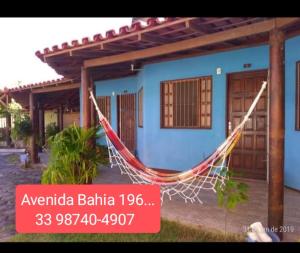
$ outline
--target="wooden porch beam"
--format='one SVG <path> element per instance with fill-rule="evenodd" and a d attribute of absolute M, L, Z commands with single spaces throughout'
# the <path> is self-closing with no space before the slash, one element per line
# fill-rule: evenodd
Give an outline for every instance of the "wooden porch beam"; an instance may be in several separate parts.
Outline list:
<path fill-rule="evenodd" d="M 226 25 L 217 26 L 215 27 L 216 31 L 218 29 L 223 29 L 221 30 L 228 29 L 233 28 L 233 27 L 241 25 L 246 24 L 249 22 L 257 21 L 257 20 L 261 19 L 259 16 L 258 18 L 254 18 L 243 20 L 239 22 L 226 24 Z M 229 21 L 230 21 L 230 19 L 226 20 Z"/>
<path fill-rule="evenodd" d="M 85 128 L 90 128 L 91 126 L 91 103 L 89 97 L 89 88 L 90 84 L 89 71 L 85 68 L 82 67 L 81 72 L 81 85 L 82 105 L 82 118 L 83 116 L 82 125 Z"/>
<path fill-rule="evenodd" d="M 221 18 L 217 17 L 215 18 L 213 18 L 207 21 L 202 22 L 202 24 L 213 24 L 229 20 L 231 18 L 229 17 L 225 17 Z"/>
<path fill-rule="evenodd" d="M 300 18 L 277 18 L 269 20 L 240 27 L 224 31 L 206 35 L 190 39 L 150 48 L 125 53 L 112 56 L 109 56 L 86 60 L 84 62 L 84 66 L 85 68 L 101 66 L 123 62 L 130 61 L 158 56 L 199 47 L 226 41 L 252 35 L 261 33 L 268 32 L 275 27 L 275 23 L 278 28 L 286 26 L 300 20 Z"/>
<path fill-rule="evenodd" d="M 64 108 L 62 104 L 58 107 L 57 112 L 57 124 L 60 132 L 61 131 L 63 130 L 63 118 Z"/>
<path fill-rule="evenodd" d="M 60 91 L 73 89 L 80 88 L 80 83 L 73 83 L 75 84 L 60 85 L 49 87 L 40 88 L 36 89 L 32 89 L 32 93 L 34 94 L 43 93 L 55 92 Z"/>
<path fill-rule="evenodd" d="M 283 234 L 280 229 L 283 225 L 284 203 L 284 85 L 284 39 L 284 33 L 277 29 L 275 29 L 270 32 L 270 85 L 269 89 L 270 93 L 270 100 L 269 113 L 270 117 L 269 130 L 269 175 L 268 198 L 268 228 L 275 228 L 278 232 L 279 236 L 282 240 Z"/>
<path fill-rule="evenodd" d="M 37 122 L 37 110 L 36 95 L 35 95 L 32 93 L 30 93 L 29 96 L 29 108 L 30 116 L 32 127 L 32 134 L 30 137 L 30 159 L 33 164 L 36 163 L 38 163 L 38 152 L 36 140 L 37 134 L 37 127 L 38 129 Z"/>
<path fill-rule="evenodd" d="M 6 146 L 9 147 L 10 147 L 12 143 L 11 134 L 11 114 L 8 112 L 7 111 L 6 118 Z M 11 101 L 11 97 L 8 97 L 10 96 L 6 94 L 6 102 L 7 108 L 8 106 Z"/>
<path fill-rule="evenodd" d="M 42 105 L 39 105 L 39 132 L 40 144 L 43 146 L 45 143 L 45 124 L 44 113 L 44 109 Z"/>
<path fill-rule="evenodd" d="M 136 48 L 133 46 L 129 46 L 120 44 L 118 45 L 115 44 L 115 45 L 107 43 L 108 44 L 102 44 L 100 48 L 102 49 L 100 50 L 105 50 L 120 51 L 134 50 Z"/>
<path fill-rule="evenodd" d="M 168 43 L 168 40 L 159 36 L 149 35 L 151 34 L 149 34 L 144 33 L 139 35 L 138 40 L 143 41 L 155 43 L 162 43 L 160 44 Z"/>
<path fill-rule="evenodd" d="M 187 28 L 193 31 L 202 34 L 200 35 L 211 33 L 211 30 L 202 26 L 201 27 L 196 25 L 192 23 L 191 24 L 191 20 L 187 20 L 185 23 Z"/>
<path fill-rule="evenodd" d="M 90 103 L 91 119 L 91 126 L 95 127 L 97 124 L 97 116 L 94 104 L 92 103 Z M 89 83 L 89 87 L 92 88 L 93 92 L 94 95 L 96 92 L 96 88 L 94 84 L 94 81 L 92 75 L 90 75 Z"/>

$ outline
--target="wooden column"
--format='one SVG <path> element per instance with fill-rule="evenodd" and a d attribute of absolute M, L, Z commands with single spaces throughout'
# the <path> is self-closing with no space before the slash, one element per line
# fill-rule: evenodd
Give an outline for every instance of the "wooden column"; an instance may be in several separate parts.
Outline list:
<path fill-rule="evenodd" d="M 96 110 L 94 104 L 90 102 L 91 118 L 91 125 L 92 127 L 96 127 L 98 125 L 97 122 Z M 90 86 L 92 89 L 94 94 L 95 94 L 96 88 L 94 84 L 94 82 L 92 78 L 90 78 Z M 96 146 L 96 138 L 92 140 L 91 145 L 93 145 L 94 149 Z"/>
<path fill-rule="evenodd" d="M 60 131 L 60 116 L 59 118 L 60 111 L 58 106 L 57 108 L 57 116 L 56 114 L 57 118 L 56 120 L 58 128 Z"/>
<path fill-rule="evenodd" d="M 96 118 L 96 112 L 95 107 L 93 103 L 90 103 L 91 119 L 91 126 L 95 127 L 97 125 Z M 90 80 L 89 87 L 92 88 L 94 95 L 95 93 L 95 89 L 96 91 L 95 87 L 94 82 L 92 78 L 90 78 Z"/>
<path fill-rule="evenodd" d="M 63 129 L 63 113 L 64 109 L 63 105 L 60 105 L 57 110 L 57 124 L 58 126 L 60 131 L 64 130 Z"/>
<path fill-rule="evenodd" d="M 91 102 L 89 98 L 89 90 L 91 82 L 91 80 L 89 74 L 88 69 L 82 67 L 81 72 L 81 85 L 82 105 L 82 127 L 87 129 L 91 127 L 92 121 L 91 119 L 92 117 Z M 90 184 L 92 183 L 92 179 L 90 176 L 87 183 Z M 93 141 L 89 141 L 89 145 L 93 145 Z"/>
<path fill-rule="evenodd" d="M 281 225 L 283 225 L 284 199 L 284 108 L 285 110 L 284 103 L 284 36 L 283 32 L 277 29 L 273 29 L 270 33 L 270 88 L 270 106 L 269 113 L 270 117 L 269 138 L 269 178 L 268 201 L 268 224 L 269 228 L 274 228 L 279 231 Z M 282 239 L 283 234 L 279 232 L 277 233 Z"/>
<path fill-rule="evenodd" d="M 36 98 L 34 94 L 30 92 L 29 97 L 29 105 L 30 117 L 32 125 L 32 134 L 29 141 L 29 145 L 30 159 L 32 163 L 37 163 L 38 161 L 38 153 L 36 136 L 37 130 L 37 113 L 36 102 Z"/>
<path fill-rule="evenodd" d="M 7 147 L 10 147 L 11 145 L 11 114 L 9 113 L 7 113 L 6 118 L 6 143 Z M 8 109 L 9 104 L 11 101 L 10 97 L 7 94 L 6 97 L 6 104 Z"/>
<path fill-rule="evenodd" d="M 44 113 L 44 109 L 40 104 L 39 109 L 39 136 L 41 145 L 44 145 L 45 143 L 45 130 Z"/>
<path fill-rule="evenodd" d="M 89 86 L 90 82 L 88 70 L 87 69 L 82 67 L 81 72 L 81 86 L 82 104 L 82 126 L 85 128 L 90 128 L 91 126 L 91 105 L 89 97 Z"/>

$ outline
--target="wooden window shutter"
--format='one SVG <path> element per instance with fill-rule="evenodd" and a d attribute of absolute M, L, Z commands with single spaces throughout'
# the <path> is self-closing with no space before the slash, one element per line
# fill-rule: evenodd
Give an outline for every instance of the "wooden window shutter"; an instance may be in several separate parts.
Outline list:
<path fill-rule="evenodd" d="M 102 113 L 111 124 L 111 97 L 109 96 L 99 96 L 98 98 L 97 96 L 97 101 L 99 108 Z"/>
<path fill-rule="evenodd" d="M 207 77 L 202 77 L 185 79 L 168 81 L 161 82 L 161 128 L 211 128 L 212 100 L 212 80 L 211 75 Z"/>

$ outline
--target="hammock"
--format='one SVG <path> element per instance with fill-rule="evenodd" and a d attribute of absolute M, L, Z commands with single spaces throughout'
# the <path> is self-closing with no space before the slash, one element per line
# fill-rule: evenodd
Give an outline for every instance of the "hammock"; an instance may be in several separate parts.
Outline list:
<path fill-rule="evenodd" d="M 160 186 L 161 192 L 161 201 L 163 202 L 165 194 L 169 197 L 170 201 L 173 196 L 178 196 L 187 201 L 193 202 L 197 201 L 202 203 L 199 197 L 200 190 L 209 190 L 216 192 L 215 188 L 218 181 L 222 187 L 225 184 L 227 177 L 228 166 L 230 158 L 230 153 L 240 139 L 244 125 L 253 111 L 267 85 L 267 81 L 264 81 L 260 90 L 251 105 L 248 111 L 241 122 L 218 148 L 201 162 L 189 170 L 182 172 L 174 173 L 160 172 L 150 168 L 141 163 L 127 148 L 120 139 L 100 110 L 93 94 L 92 90 L 90 90 L 90 97 L 94 104 L 99 118 L 99 122 L 102 126 L 105 133 L 111 167 L 118 167 L 122 174 L 127 174 L 134 184 L 155 184 Z"/>

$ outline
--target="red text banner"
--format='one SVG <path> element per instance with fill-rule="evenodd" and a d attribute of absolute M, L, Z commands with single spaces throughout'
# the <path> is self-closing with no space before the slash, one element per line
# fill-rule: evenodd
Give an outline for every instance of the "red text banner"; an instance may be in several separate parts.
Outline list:
<path fill-rule="evenodd" d="M 147 185 L 18 185 L 16 188 L 16 229 L 18 233 L 158 233 L 160 230 L 160 191 L 159 186 Z"/>

